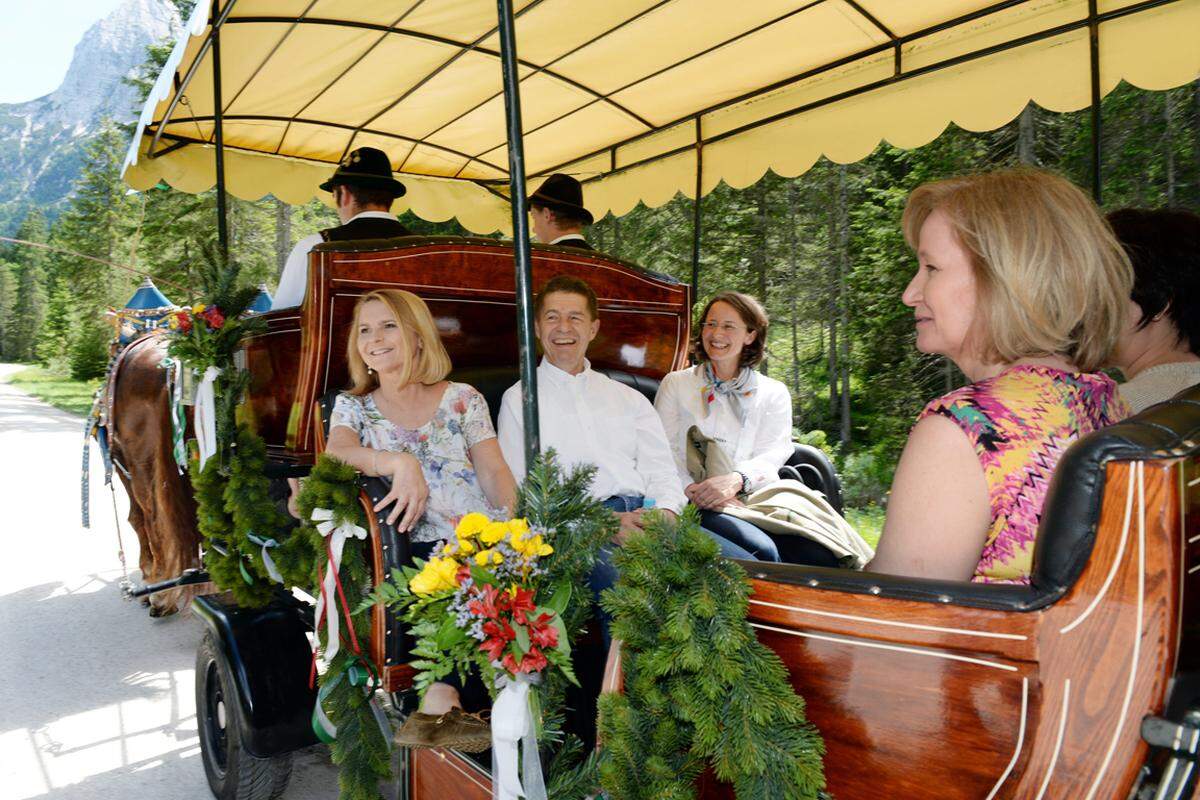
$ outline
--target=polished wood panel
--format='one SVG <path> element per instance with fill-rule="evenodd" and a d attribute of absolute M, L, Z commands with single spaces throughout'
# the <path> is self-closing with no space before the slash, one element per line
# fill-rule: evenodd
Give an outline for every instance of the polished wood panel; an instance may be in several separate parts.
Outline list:
<path fill-rule="evenodd" d="M 410 800 L 491 800 L 492 794 L 490 778 L 480 767 L 457 753 L 441 749 L 423 749 L 412 749 L 412 762 L 410 792 Z"/>
<path fill-rule="evenodd" d="M 1087 567 L 1068 595 L 1046 609 L 1021 613 L 927 604 L 756 580 L 749 613 L 762 641 L 779 653 L 827 744 L 826 769 L 830 792 L 841 800 L 863 800 L 886 795 L 910 798 L 1124 798 L 1148 752 L 1138 733 L 1142 716 L 1161 712 L 1179 638 L 1183 574 L 1184 520 L 1192 520 L 1194 504 L 1181 508 L 1181 464 L 1176 460 L 1109 464 L 1096 542 Z M 704 797 L 725 797 L 725 789 L 708 779 Z"/>
<path fill-rule="evenodd" d="M 496 240 L 412 237 L 365 244 L 360 250 L 318 249 L 311 253 L 307 293 L 297 321 L 295 309 L 267 314 L 271 330 L 247 343 L 246 358 L 254 377 L 248 396 L 246 416 L 265 438 L 273 458 L 304 463 L 312 461 L 311 404 L 329 391 L 347 385 L 345 350 L 354 303 L 365 292 L 388 287 L 412 291 L 427 301 L 455 368 L 517 367 L 514 260 L 511 243 Z M 587 280 L 599 297 L 601 328 L 588 356 L 596 367 L 615 368 L 656 378 L 685 365 L 690 331 L 691 287 L 596 253 L 534 246 L 532 264 L 535 289 L 558 274 L 571 274 Z"/>
<path fill-rule="evenodd" d="M 295 397 L 296 383 L 300 361 L 300 310 L 293 308 L 270 312 L 263 315 L 267 326 L 266 331 L 246 339 L 243 346 L 244 365 L 250 376 L 246 402 L 240 409 L 241 418 L 257 431 L 267 445 L 268 457 L 278 461 L 291 461 L 295 459 L 286 452 L 287 428 Z"/>

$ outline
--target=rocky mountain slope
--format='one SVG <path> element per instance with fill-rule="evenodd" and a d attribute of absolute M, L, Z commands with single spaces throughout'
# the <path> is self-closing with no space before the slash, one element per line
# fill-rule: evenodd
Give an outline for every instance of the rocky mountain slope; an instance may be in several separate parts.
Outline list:
<path fill-rule="evenodd" d="M 0 235 L 11 235 L 29 208 L 37 205 L 53 215 L 68 195 L 79 172 L 84 142 L 106 116 L 124 124 L 137 118 L 137 91 L 121 82 L 146 60 L 146 46 L 178 35 L 181 23 L 174 4 L 169 0 L 127 0 L 109 15 L 92 26 L 76 45 L 72 61 L 62 84 L 49 95 L 22 103 L 0 105 Z"/>

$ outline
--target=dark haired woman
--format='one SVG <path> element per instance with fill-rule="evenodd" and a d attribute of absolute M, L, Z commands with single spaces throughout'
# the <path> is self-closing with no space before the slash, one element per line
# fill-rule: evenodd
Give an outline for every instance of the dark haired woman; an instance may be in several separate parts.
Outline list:
<path fill-rule="evenodd" d="M 1182 390 L 1200 382 L 1200 216 L 1189 211 L 1168 209 L 1158 210 L 1122 209 L 1108 214 L 1108 221 L 1133 265 L 1134 283 L 1128 309 L 1127 323 L 1118 341 L 1111 363 L 1122 371 L 1127 380 L 1118 390 L 1135 413 L 1155 403 L 1169 399 Z"/>
<path fill-rule="evenodd" d="M 744 548 L 760 560 L 837 566 L 837 559 L 824 547 L 803 537 L 782 535 L 776 538 L 748 522 L 721 512 L 728 504 L 735 503 L 739 493 L 751 492 L 778 479 L 778 472 L 792 452 L 792 403 L 786 385 L 755 370 L 762 359 L 769 320 L 761 304 L 751 296 L 735 292 L 724 292 L 712 298 L 701 313 L 694 345 L 700 363 L 691 368 L 670 373 L 663 380 L 655 401 L 688 499 L 701 509 L 702 527 Z M 733 466 L 733 471 L 693 482 L 686 463 L 687 437 L 691 427 L 718 444 Z"/>

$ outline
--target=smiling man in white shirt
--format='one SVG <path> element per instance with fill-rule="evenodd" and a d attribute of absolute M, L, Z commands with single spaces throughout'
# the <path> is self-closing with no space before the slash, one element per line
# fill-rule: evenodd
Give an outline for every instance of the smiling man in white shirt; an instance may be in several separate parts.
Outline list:
<path fill-rule="evenodd" d="M 604 502 L 618 517 L 621 525 L 614 544 L 621 545 L 629 534 L 642 528 L 645 500 L 652 500 L 654 510 L 674 516 L 687 504 L 659 416 L 642 393 L 591 369 L 585 352 L 599 330 L 596 295 L 584 280 L 562 274 L 548 281 L 535 301 L 535 331 L 545 353 L 537 372 L 540 435 L 543 448 L 556 450 L 560 464 L 567 468 L 586 463 L 596 465 L 597 471 L 591 487 L 592 496 Z M 520 382 L 505 391 L 499 415 L 499 443 L 506 460 L 519 482 L 526 473 Z M 595 595 L 615 582 L 616 573 L 605 551 L 588 581 Z M 749 553 L 728 542 L 718 540 L 727 556 L 749 559 Z M 600 613 L 604 639 L 608 640 L 606 615 Z"/>

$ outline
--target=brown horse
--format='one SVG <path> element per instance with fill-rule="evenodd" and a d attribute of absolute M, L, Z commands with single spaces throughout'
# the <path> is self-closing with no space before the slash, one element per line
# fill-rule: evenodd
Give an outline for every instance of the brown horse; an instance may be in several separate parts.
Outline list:
<path fill-rule="evenodd" d="M 169 389 L 161 363 L 166 355 L 166 337 L 152 333 L 131 343 L 119 358 L 112 371 L 106 391 L 111 452 L 130 501 L 129 521 L 137 534 L 140 547 L 139 564 L 144 582 L 151 583 L 176 577 L 186 569 L 199 566 L 200 535 L 196 523 L 196 506 L 189 481 L 180 472 L 173 457 Z M 196 592 L 196 587 L 166 591 L 150 596 L 150 615 L 158 618 L 180 610 Z"/>

